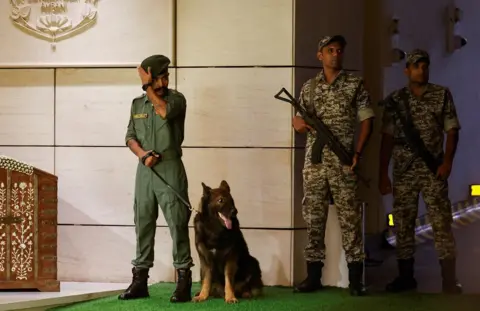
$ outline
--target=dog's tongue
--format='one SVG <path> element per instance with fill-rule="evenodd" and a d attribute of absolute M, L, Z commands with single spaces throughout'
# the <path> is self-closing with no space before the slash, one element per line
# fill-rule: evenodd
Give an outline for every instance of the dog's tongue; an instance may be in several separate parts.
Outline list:
<path fill-rule="evenodd" d="M 230 229 L 232 228 L 232 224 L 231 220 L 226 218 L 223 214 L 219 213 L 219 215 L 222 219 L 224 221 L 225 225 L 228 228 L 226 229 Z"/>

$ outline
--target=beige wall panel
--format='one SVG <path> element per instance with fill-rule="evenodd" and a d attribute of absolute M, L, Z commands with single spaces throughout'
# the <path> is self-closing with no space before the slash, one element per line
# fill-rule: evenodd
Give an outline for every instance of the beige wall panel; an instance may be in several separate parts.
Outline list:
<path fill-rule="evenodd" d="M 218 147 L 233 146 L 292 147 L 292 129 L 291 124 L 292 110 L 289 104 L 275 99 L 274 95 L 284 87 L 291 92 L 292 78 L 293 72 L 291 68 L 196 68 L 192 69 L 177 69 L 177 89 L 187 97 L 187 110 L 186 129 L 184 145 L 189 146 L 213 146 Z"/>
<path fill-rule="evenodd" d="M 173 53 L 173 0 L 135 0 L 102 0 L 97 2 L 97 18 L 96 23 L 84 27 L 82 32 L 64 40 L 58 41 L 53 49 L 49 41 L 40 39 L 27 33 L 15 24 L 10 17 L 11 8 L 10 1 L 0 1 L 0 12 L 3 12 L 0 21 L 0 42 L 9 42 L 0 51 L 0 66 L 121 66 L 137 64 L 148 55 L 156 53 L 164 54 L 171 57 Z M 82 13 L 85 9 L 86 0 L 64 2 L 69 13 L 62 14 L 71 21 L 73 28 L 82 20 Z M 31 12 L 26 18 L 29 25 L 35 28 L 43 23 L 37 22 L 39 17 L 48 23 L 49 17 L 41 17 L 40 9 L 41 1 L 24 1 L 25 5 L 30 7 L 22 8 L 21 12 Z"/>
<path fill-rule="evenodd" d="M 137 69 L 61 69 L 57 70 L 56 111 L 56 145 L 120 146 L 125 146 L 124 140 L 129 118 L 131 105 L 134 98 L 143 94 Z M 175 88 L 175 69 L 170 69 L 170 88 Z"/>
<path fill-rule="evenodd" d="M 19 70 L 9 69 L 0 69 L 0 145 L 53 145 L 54 141 L 54 71 L 49 69 L 23 69 Z M 0 51 L 4 51 L 3 47 Z"/>
<path fill-rule="evenodd" d="M 247 0 L 243 1 L 231 0 L 177 0 L 177 54 L 179 66 L 217 66 L 274 65 L 293 65 L 293 60 L 292 46 L 293 42 L 293 0 Z"/>
<path fill-rule="evenodd" d="M 238 210 L 241 227 L 276 228 L 288 228 L 292 227 L 291 202 L 291 150 L 285 149 L 276 150 L 268 149 L 206 149 L 185 149 L 184 160 L 189 180 L 189 193 L 191 201 L 193 207 L 197 207 L 203 191 L 201 184 L 203 182 L 211 187 L 218 187 L 222 179 L 228 182 Z"/>
<path fill-rule="evenodd" d="M 0 155 L 8 156 L 17 160 L 22 161 L 35 167 L 51 174 L 54 174 L 54 147 L 0 147 Z"/>
<path fill-rule="evenodd" d="M 219 185 L 222 179 L 228 180 L 240 214 L 241 225 L 247 227 L 274 227 L 291 228 L 291 150 L 250 149 L 184 149 L 184 160 L 189 180 L 189 191 L 192 205 L 196 208 L 202 192 L 201 181 L 213 187 Z M 127 148 L 98 148 L 77 147 L 73 148 L 56 148 L 56 170 L 60 180 L 59 189 L 59 223 L 90 224 L 133 225 L 133 199 L 134 183 L 137 159 Z M 166 225 L 164 218 L 160 212 L 157 225 Z"/>
<path fill-rule="evenodd" d="M 131 261 L 135 258 L 136 240 L 134 227 L 114 227 L 104 226 L 100 227 L 84 226 L 58 226 L 58 276 L 60 281 L 79 282 L 130 283 L 132 278 L 131 267 Z M 157 228 L 155 243 L 155 257 L 154 266 L 149 273 L 149 283 L 162 282 L 174 282 L 175 272 L 171 252 L 172 244 L 168 228 Z"/>

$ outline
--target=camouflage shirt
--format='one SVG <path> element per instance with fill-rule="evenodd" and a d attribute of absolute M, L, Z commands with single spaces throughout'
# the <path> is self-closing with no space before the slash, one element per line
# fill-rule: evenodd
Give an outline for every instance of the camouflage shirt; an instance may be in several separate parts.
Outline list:
<path fill-rule="evenodd" d="M 363 79 L 347 72 L 341 71 L 334 81 L 328 85 L 322 70 L 314 79 L 317 81 L 313 96 L 313 105 L 310 101 L 311 95 L 311 79 L 304 83 L 300 92 L 299 101 L 300 105 L 313 115 L 316 115 L 331 131 L 348 151 L 353 153 L 355 132 L 357 123 L 374 117 L 374 112 L 371 106 L 370 97 L 363 84 Z M 315 133 L 308 132 L 307 139 L 305 162 L 305 166 L 309 165 L 311 157 L 312 147 L 315 140 Z"/>
<path fill-rule="evenodd" d="M 412 121 L 419 132 L 420 136 L 429 152 L 436 157 L 443 157 L 444 133 L 454 128 L 460 129 L 459 121 L 451 92 L 446 87 L 428 83 L 423 94 L 420 98 L 413 95 L 407 87 L 392 92 L 387 98 L 391 98 L 397 103 L 402 101 L 402 93 L 405 94 L 403 98 L 408 100 Z M 395 117 L 391 111 L 385 109 L 383 113 L 382 122 L 382 132 L 394 136 L 395 144 L 392 155 L 394 163 L 394 172 L 399 170 L 414 158 L 413 152 L 406 146 L 405 137 L 402 130 L 402 125 L 399 119 Z"/>

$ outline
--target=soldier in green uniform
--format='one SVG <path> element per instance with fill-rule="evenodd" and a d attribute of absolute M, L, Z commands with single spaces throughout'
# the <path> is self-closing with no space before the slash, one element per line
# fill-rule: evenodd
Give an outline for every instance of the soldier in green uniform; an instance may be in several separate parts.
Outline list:
<path fill-rule="evenodd" d="M 393 211 L 396 229 L 396 242 L 399 276 L 386 286 L 386 291 L 397 292 L 415 289 L 417 285 L 414 275 L 415 221 L 418 211 L 418 201 L 420 191 L 428 208 L 428 213 L 433 229 L 435 246 L 439 256 L 443 281 L 443 291 L 450 293 L 461 293 L 461 287 L 456 278 L 456 265 L 455 242 L 451 227 L 452 219 L 451 203 L 448 196 L 448 186 L 447 179 L 450 174 L 457 145 L 460 126 L 452 96 L 448 88 L 435 84 L 429 83 L 429 71 L 430 59 L 428 53 L 417 48 L 407 55 L 405 73 L 409 81 L 407 86 L 393 92 L 382 103 L 385 107 L 382 119 L 383 131 L 380 155 L 379 190 L 384 195 L 392 193 L 394 198 Z M 414 152 L 415 148 L 409 144 L 403 128 L 407 118 L 412 121 L 426 150 L 437 163 L 435 167 Z M 393 154 L 393 189 L 388 174 L 389 161 Z M 446 148 L 444 153 L 444 133 L 447 133 Z"/>
<path fill-rule="evenodd" d="M 131 107 L 130 118 L 125 139 L 127 146 L 139 159 L 135 182 L 134 219 L 136 231 L 136 257 L 132 262 L 133 279 L 131 285 L 118 297 L 122 300 L 149 297 L 147 284 L 148 272 L 154 261 L 154 242 L 159 205 L 168 225 L 173 244 L 173 264 L 177 272 L 177 284 L 176 289 L 170 299 L 171 302 L 185 302 L 191 300 L 191 268 L 193 264 L 191 256 L 188 226 L 191 211 L 152 170 L 159 175 L 188 202 L 188 181 L 182 159 L 182 150 L 181 146 L 184 139 L 184 125 L 186 113 L 186 98 L 179 92 L 168 88 L 168 67 L 170 60 L 162 55 L 154 55 L 145 59 L 138 69 L 142 87 L 146 94 L 134 99 Z"/>
<path fill-rule="evenodd" d="M 353 171 L 358 162 L 371 132 L 374 113 L 371 107 L 370 97 L 364 86 L 361 78 L 347 72 L 342 68 L 342 63 L 346 41 L 343 36 L 325 36 L 318 43 L 317 57 L 323 64 L 323 70 L 315 77 L 307 81 L 301 89 L 299 103 L 311 114 L 321 119 L 348 152 L 354 154 L 352 167 L 345 167 L 327 145 L 323 150 L 320 163 L 312 163 L 312 148 L 316 135 L 300 116 L 293 117 L 293 128 L 300 133 L 307 133 L 307 141 L 303 175 L 304 198 L 303 203 L 303 217 L 307 226 L 308 241 L 304 254 L 307 264 L 307 278 L 295 287 L 295 292 L 311 292 L 323 287 L 321 282 L 323 263 L 325 259 L 325 232 L 329 206 L 329 192 L 331 194 L 338 213 L 342 236 L 342 242 L 349 270 L 350 291 L 352 295 L 364 295 L 366 291 L 362 282 L 364 256 L 362 230 L 362 214 L 361 205 L 357 196 L 358 178 Z M 354 147 L 354 139 L 357 122 L 361 123 L 358 141 Z"/>

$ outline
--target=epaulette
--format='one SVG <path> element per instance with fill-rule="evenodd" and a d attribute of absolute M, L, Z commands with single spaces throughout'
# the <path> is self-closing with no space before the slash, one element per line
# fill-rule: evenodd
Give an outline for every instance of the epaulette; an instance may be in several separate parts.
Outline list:
<path fill-rule="evenodd" d="M 136 102 L 135 101 L 142 99 L 144 99 L 146 97 L 146 93 L 143 94 L 136 97 L 132 100 L 132 104 Z"/>
<path fill-rule="evenodd" d="M 143 93 L 143 94 L 134 98 L 133 101 L 135 101 L 135 100 L 144 98 L 146 95 L 146 93 Z"/>

